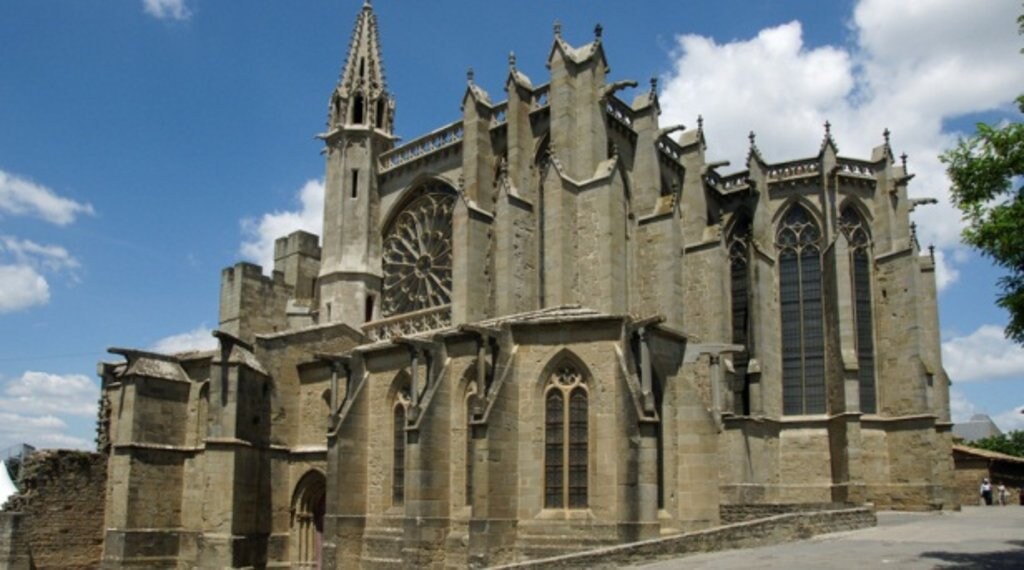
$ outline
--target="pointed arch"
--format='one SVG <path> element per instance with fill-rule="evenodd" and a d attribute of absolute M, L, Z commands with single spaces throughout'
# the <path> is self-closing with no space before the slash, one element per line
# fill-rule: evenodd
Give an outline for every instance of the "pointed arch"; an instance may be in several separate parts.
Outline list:
<path fill-rule="evenodd" d="M 793 203 L 783 212 L 776 229 L 776 246 L 778 254 L 779 289 L 782 352 L 783 414 L 817 414 L 826 412 L 823 301 L 821 252 L 823 240 L 821 226 L 802 203 Z"/>
<path fill-rule="evenodd" d="M 351 122 L 355 125 L 360 125 L 364 122 L 366 110 L 366 101 L 362 91 L 358 91 L 353 95 L 352 113 Z"/>
<path fill-rule="evenodd" d="M 404 195 L 384 227 L 382 239 L 382 258 L 383 278 L 380 308 L 384 317 L 450 304 L 452 291 L 453 239 L 453 214 L 457 195 L 449 185 L 433 182 L 413 188 Z"/>
<path fill-rule="evenodd" d="M 544 474 L 543 481 L 544 509 L 581 509 L 588 507 L 589 455 L 590 438 L 589 433 L 589 389 L 590 379 L 587 369 L 576 355 L 567 349 L 562 349 L 544 368 L 543 382 L 544 430 Z"/>
<path fill-rule="evenodd" d="M 874 349 L 873 300 L 871 291 L 872 277 L 872 245 L 870 228 L 860 209 L 852 201 L 848 201 L 840 208 L 839 227 L 849 246 L 851 289 L 856 335 L 856 350 L 858 362 L 858 376 L 860 408 L 862 413 L 872 414 L 877 412 L 877 394 Z"/>
<path fill-rule="evenodd" d="M 321 553 L 326 505 L 326 478 L 323 472 L 317 469 L 311 469 L 304 474 L 296 485 L 292 495 L 291 512 L 291 560 L 299 567 L 320 568 Z"/>

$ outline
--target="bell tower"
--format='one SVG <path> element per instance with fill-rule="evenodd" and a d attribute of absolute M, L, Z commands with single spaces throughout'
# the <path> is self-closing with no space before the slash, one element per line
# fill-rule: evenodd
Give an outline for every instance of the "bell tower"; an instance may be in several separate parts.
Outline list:
<path fill-rule="evenodd" d="M 319 323 L 344 322 L 357 329 L 377 316 L 381 286 L 381 240 L 379 228 L 379 198 L 377 184 L 377 157 L 393 145 L 394 101 L 386 86 L 380 51 L 377 23 L 370 1 L 365 1 L 357 17 L 345 63 L 337 84 L 330 96 L 327 131 L 319 136 L 325 143 L 326 164 L 322 261 L 319 279 Z"/>

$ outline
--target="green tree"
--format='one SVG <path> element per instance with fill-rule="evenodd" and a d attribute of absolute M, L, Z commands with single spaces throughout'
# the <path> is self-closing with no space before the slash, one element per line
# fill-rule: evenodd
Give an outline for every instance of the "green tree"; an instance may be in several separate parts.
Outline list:
<path fill-rule="evenodd" d="M 986 438 L 967 444 L 972 447 L 979 448 L 1020 457 L 1024 457 L 1024 431 L 1016 430 L 1009 433 Z"/>
<path fill-rule="evenodd" d="M 999 279 L 1001 294 L 997 299 L 997 305 L 1009 311 L 1010 319 L 1005 331 L 1007 338 L 1024 345 L 1024 184 L 1024 125 L 1018 119 L 998 125 L 978 123 L 975 135 L 958 141 L 957 146 L 939 157 L 945 163 L 952 182 L 952 200 L 964 214 L 969 226 L 963 232 L 964 241 L 978 249 L 1008 273 Z M 1024 114 L 1024 94 L 1016 99 L 1019 111 Z M 1024 35 L 1024 14 L 1018 18 L 1019 31 Z"/>

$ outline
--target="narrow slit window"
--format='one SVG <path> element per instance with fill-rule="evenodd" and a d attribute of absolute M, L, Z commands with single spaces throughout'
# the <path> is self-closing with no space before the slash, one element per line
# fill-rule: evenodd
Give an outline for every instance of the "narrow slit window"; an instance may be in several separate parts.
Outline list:
<path fill-rule="evenodd" d="M 350 192 L 351 198 L 358 198 L 359 169 L 351 169 L 351 188 Z"/>
<path fill-rule="evenodd" d="M 401 405 L 396 405 L 394 413 L 393 462 L 392 477 L 392 504 L 396 506 L 404 505 L 405 475 L 405 408 Z"/>

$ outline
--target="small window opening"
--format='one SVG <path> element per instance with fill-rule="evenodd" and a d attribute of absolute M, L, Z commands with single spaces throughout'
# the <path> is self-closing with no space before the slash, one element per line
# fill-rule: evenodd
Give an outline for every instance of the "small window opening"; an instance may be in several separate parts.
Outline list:
<path fill-rule="evenodd" d="M 382 129 L 384 128 L 385 118 L 385 109 L 384 98 L 377 99 L 376 108 L 376 127 Z"/>
<path fill-rule="evenodd" d="M 357 198 L 358 194 L 359 170 L 357 169 L 352 169 L 351 174 L 351 198 Z"/>
<path fill-rule="evenodd" d="M 331 303 L 327 303 L 326 306 L 326 319 L 329 323 L 331 319 L 332 306 Z"/>
<path fill-rule="evenodd" d="M 364 120 L 364 114 L 365 110 L 364 97 L 360 94 L 356 94 L 354 98 L 353 107 L 353 124 L 363 124 Z"/>
<path fill-rule="evenodd" d="M 365 75 L 365 60 L 364 58 L 360 58 L 359 69 L 359 74 L 361 78 L 366 76 Z"/>
<path fill-rule="evenodd" d="M 365 302 L 365 316 L 364 321 L 369 322 L 373 320 L 374 307 L 375 299 L 374 295 L 367 295 Z"/>

